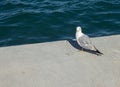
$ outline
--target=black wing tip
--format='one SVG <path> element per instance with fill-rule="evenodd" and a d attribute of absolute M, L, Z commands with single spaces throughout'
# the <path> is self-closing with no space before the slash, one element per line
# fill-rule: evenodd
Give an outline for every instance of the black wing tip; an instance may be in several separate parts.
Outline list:
<path fill-rule="evenodd" d="M 98 56 L 100 56 L 104 54 L 98 50 L 95 51 Z"/>

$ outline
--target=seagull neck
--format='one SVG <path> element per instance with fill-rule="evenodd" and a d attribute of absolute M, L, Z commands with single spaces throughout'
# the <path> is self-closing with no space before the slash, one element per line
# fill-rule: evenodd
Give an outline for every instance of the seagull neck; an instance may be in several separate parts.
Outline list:
<path fill-rule="evenodd" d="M 85 35 L 81 32 L 79 32 L 78 31 L 77 36 L 80 36 L 78 37 Z"/>

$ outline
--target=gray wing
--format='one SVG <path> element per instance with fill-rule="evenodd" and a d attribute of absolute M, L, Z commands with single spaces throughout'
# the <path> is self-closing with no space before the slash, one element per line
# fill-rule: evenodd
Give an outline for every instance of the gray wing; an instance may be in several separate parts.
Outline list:
<path fill-rule="evenodd" d="M 78 40 L 77 40 L 79 45 L 83 48 L 93 50 L 94 48 L 94 47 L 91 42 L 90 38 L 86 35 L 82 35 L 84 36 L 78 38 Z"/>

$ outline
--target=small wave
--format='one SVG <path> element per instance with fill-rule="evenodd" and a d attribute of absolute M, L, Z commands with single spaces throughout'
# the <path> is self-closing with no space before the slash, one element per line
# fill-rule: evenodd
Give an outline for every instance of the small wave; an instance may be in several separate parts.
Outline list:
<path fill-rule="evenodd" d="M 34 3 L 33 2 L 29 2 L 17 0 L 6 0 L 8 1 L 5 0 L 3 1 L 1 1 L 0 4 L 2 6 L 6 6 L 10 7 L 11 5 L 11 7 L 16 6 L 20 7 L 18 6 L 24 6 L 22 7 L 27 6 L 34 6 Z"/>

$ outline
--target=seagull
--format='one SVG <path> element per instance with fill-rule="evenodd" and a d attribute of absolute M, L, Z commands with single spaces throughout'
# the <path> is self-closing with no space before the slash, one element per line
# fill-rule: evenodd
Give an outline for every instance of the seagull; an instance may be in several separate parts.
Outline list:
<path fill-rule="evenodd" d="M 96 53 L 94 54 L 100 55 L 104 54 L 100 52 L 92 43 L 89 37 L 90 36 L 85 35 L 87 34 L 82 33 L 82 29 L 79 25 L 77 28 L 76 26 L 76 39 L 79 46 L 80 44 L 80 48 L 81 46 L 83 51 L 83 49 L 94 51 Z"/>

